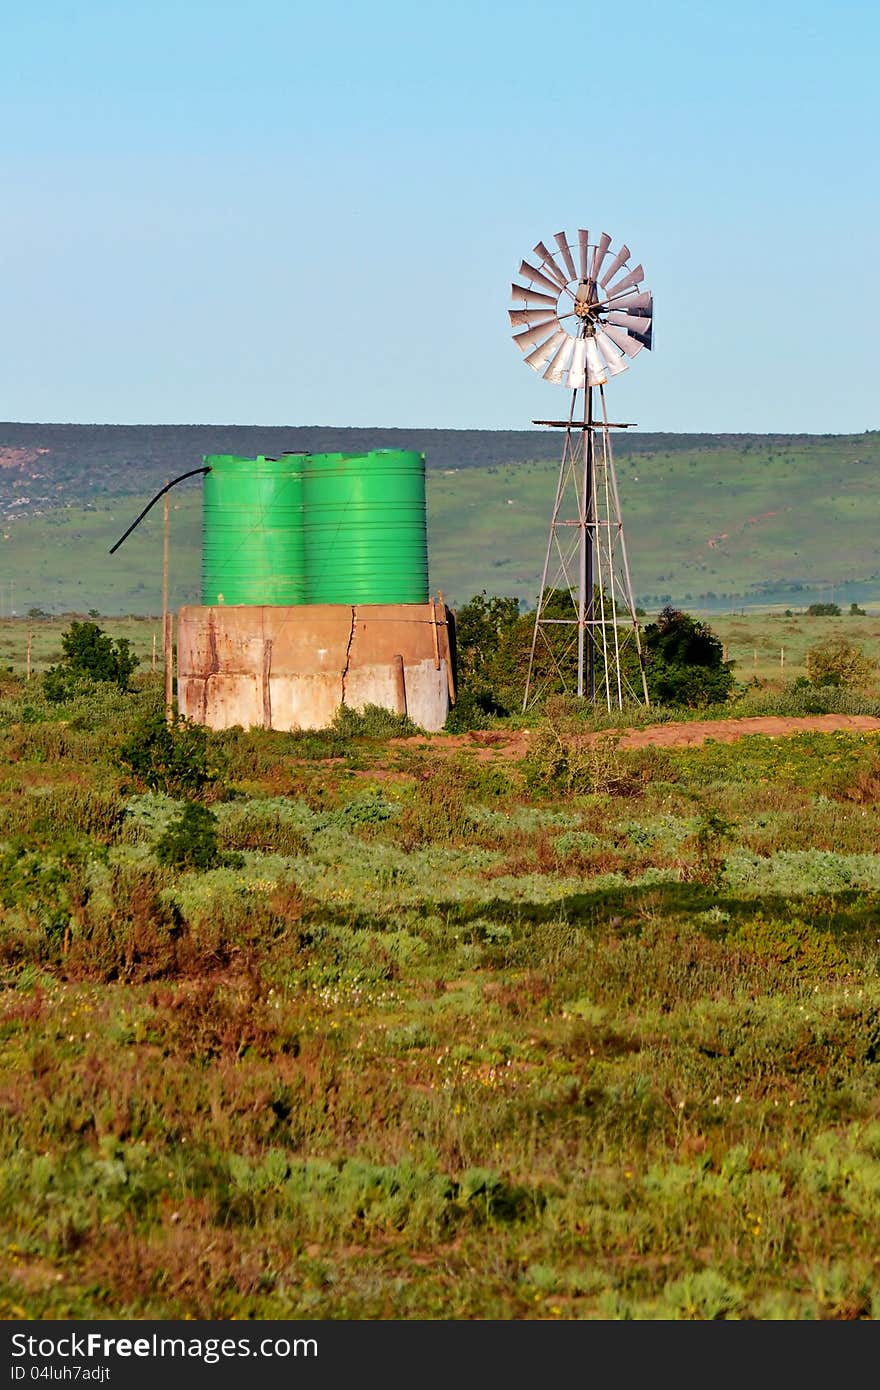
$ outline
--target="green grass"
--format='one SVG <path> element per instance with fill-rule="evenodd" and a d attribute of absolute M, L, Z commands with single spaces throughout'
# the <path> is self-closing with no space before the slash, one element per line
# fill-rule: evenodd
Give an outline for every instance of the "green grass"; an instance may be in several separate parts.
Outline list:
<path fill-rule="evenodd" d="M 877 1231 L 880 1214 L 880 863 L 879 736 L 819 733 L 654 751 L 607 749 L 572 778 L 545 759 L 540 738 L 523 762 L 486 762 L 438 737 L 390 746 L 360 730 L 306 736 L 234 731 L 210 739 L 218 781 L 207 789 L 227 865 L 200 872 L 160 863 L 155 849 L 182 802 L 139 786 L 119 763 L 118 748 L 134 722 L 161 702 L 160 675 L 144 672 L 129 696 L 107 689 L 54 708 L 18 676 L 0 685 L 0 1317 L 36 1319 L 872 1319 L 880 1313 Z"/>
<path fill-rule="evenodd" d="M 724 645 L 726 656 L 735 662 L 735 677 L 742 684 L 757 681 L 775 689 L 804 675 L 806 651 L 829 636 L 843 636 L 862 647 L 871 659 L 880 663 L 880 614 L 871 612 L 865 617 L 842 615 L 837 618 L 809 617 L 801 610 L 788 619 L 783 613 L 709 614 L 707 620 Z M 37 620 L 0 619 L 0 673 L 10 668 L 20 674 L 26 670 L 28 637 L 30 633 L 32 671 L 39 672 L 62 659 L 61 635 L 70 625 L 69 615 Z M 141 673 L 152 668 L 154 637 L 157 663 L 161 667 L 162 653 L 161 619 L 129 616 L 98 619 L 101 625 L 114 639 L 127 638 L 141 661 Z"/>

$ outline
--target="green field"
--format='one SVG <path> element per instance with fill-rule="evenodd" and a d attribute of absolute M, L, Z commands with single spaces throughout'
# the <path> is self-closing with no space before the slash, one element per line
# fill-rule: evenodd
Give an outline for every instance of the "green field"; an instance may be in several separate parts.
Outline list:
<path fill-rule="evenodd" d="M 756 681 L 770 688 L 779 688 L 806 675 L 805 658 L 808 650 L 831 636 L 844 638 L 860 647 L 880 667 L 880 613 L 874 611 L 863 616 L 813 617 L 801 611 L 788 618 L 784 614 L 747 611 L 744 615 L 725 613 L 709 614 L 707 621 L 724 646 L 725 658 L 733 661 L 736 680 L 744 684 Z M 30 637 L 32 671 L 35 676 L 62 659 L 61 634 L 70 626 L 70 616 L 38 619 L 0 619 L 0 672 L 26 673 L 28 642 Z M 100 618 L 100 625 L 114 638 L 126 637 L 140 660 L 142 674 L 153 669 L 155 643 L 156 663 L 161 666 L 162 656 L 161 620 L 147 617 Z"/>
<path fill-rule="evenodd" d="M 0 1319 L 875 1320 L 880 1314 L 880 1011 L 879 735 L 811 732 L 684 748 L 631 749 L 587 741 L 590 721 L 564 714 L 533 719 L 529 745 L 514 756 L 446 735 L 390 741 L 374 716 L 319 734 L 243 733 L 193 736 L 183 764 L 163 752 L 159 674 L 143 673 L 131 694 L 101 686 L 51 706 L 38 679 L 0 678 Z M 214 838 L 210 856 L 188 867 L 176 827 L 189 800 Z M 58 629 L 40 624 L 41 660 L 53 655 Z M 126 625 L 145 651 L 150 624 Z"/>
<path fill-rule="evenodd" d="M 695 611 L 723 612 L 742 607 L 802 607 L 817 599 L 880 605 L 880 493 L 875 485 L 880 461 L 880 433 L 853 436 L 808 437 L 762 442 L 761 437 L 743 437 L 743 442 L 686 447 L 686 436 L 664 449 L 619 453 L 618 473 L 634 590 L 643 607 L 654 610 L 667 600 Z M 155 614 L 161 606 L 162 524 L 159 504 L 112 558 L 108 552 L 151 495 L 91 496 L 86 507 L 73 504 L 5 520 L 0 531 L 0 617 L 39 607 L 51 613 L 96 609 L 107 614 Z M 427 479 L 430 585 L 458 605 L 480 591 L 516 596 L 529 607 L 534 603 L 544 558 L 557 470 L 553 461 L 429 467 Z M 173 605 L 199 600 L 201 544 L 200 491 L 189 485 L 175 497 L 171 514 L 171 598 Z"/>

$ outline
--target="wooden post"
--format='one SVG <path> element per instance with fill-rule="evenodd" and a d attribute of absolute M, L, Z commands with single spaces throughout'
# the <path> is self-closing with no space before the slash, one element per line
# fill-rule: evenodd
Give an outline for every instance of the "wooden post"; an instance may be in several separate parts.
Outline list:
<path fill-rule="evenodd" d="M 271 729 L 272 725 L 271 694 L 271 671 L 273 642 L 271 638 L 264 638 L 261 671 L 261 724 L 264 729 Z"/>
<path fill-rule="evenodd" d="M 434 666 L 436 670 L 440 670 L 439 641 L 438 643 L 437 620 L 435 600 L 432 596 L 430 599 L 434 660 Z"/>
<path fill-rule="evenodd" d="M 174 723 L 173 707 L 173 617 L 169 610 L 165 615 L 164 626 L 163 654 L 164 660 L 164 698 L 166 722 L 170 728 Z"/>
<path fill-rule="evenodd" d="M 395 712 L 406 716 L 407 710 L 404 659 L 402 654 L 395 654 L 392 659 L 393 678 L 395 689 Z"/>
<path fill-rule="evenodd" d="M 31 669 L 32 641 L 33 633 L 29 631 L 27 640 L 26 665 L 27 680 L 30 681 L 31 677 Z"/>
<path fill-rule="evenodd" d="M 155 672 L 156 666 L 156 651 L 157 645 L 155 631 L 152 636 L 152 653 L 151 670 Z"/>
<path fill-rule="evenodd" d="M 164 642 L 165 620 L 168 608 L 169 547 L 169 495 L 167 491 L 164 496 L 163 513 L 163 557 L 162 580 L 162 608 L 163 640 Z M 166 480 L 166 488 L 170 481 Z"/>
<path fill-rule="evenodd" d="M 442 589 L 438 589 L 438 598 L 441 608 L 443 625 L 446 631 L 445 639 L 446 651 L 447 684 L 451 703 L 455 704 L 456 700 L 455 683 L 452 665 L 452 646 L 449 635 L 449 624 L 447 618 L 447 607 L 444 594 Z"/>
<path fill-rule="evenodd" d="M 785 663 L 784 647 L 781 647 L 780 652 L 780 667 L 783 668 Z"/>

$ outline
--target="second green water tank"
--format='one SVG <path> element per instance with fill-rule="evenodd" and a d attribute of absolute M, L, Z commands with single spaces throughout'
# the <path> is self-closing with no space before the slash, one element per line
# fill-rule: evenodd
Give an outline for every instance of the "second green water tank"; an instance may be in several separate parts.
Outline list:
<path fill-rule="evenodd" d="M 305 547 L 306 597 L 307 603 L 338 604 L 370 603 L 381 604 L 426 603 L 428 596 L 428 569 L 425 490 L 425 456 L 420 452 L 387 449 L 354 456 L 340 453 L 310 455 L 303 460 L 303 523 Z"/>
<path fill-rule="evenodd" d="M 303 460 L 302 456 L 242 458 L 232 455 L 210 455 L 203 458 L 211 471 L 205 475 L 203 499 L 202 600 L 205 605 L 292 605 L 306 602 L 306 584 L 303 523 Z"/>

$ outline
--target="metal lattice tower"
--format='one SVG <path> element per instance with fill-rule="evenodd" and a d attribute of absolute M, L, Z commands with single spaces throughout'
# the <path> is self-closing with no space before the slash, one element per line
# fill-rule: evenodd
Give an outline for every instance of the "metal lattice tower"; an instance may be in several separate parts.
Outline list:
<path fill-rule="evenodd" d="M 586 230 L 579 230 L 576 249 L 560 231 L 555 255 L 540 241 L 535 248 L 539 266 L 522 261 L 518 275 L 530 283 L 511 287 L 516 308 L 509 311 L 516 344 L 526 353 L 526 362 L 546 379 L 572 389 L 568 419 L 532 422 L 564 430 L 564 444 L 539 594 L 523 704 L 524 710 L 542 694 L 537 670 L 541 657 L 567 689 L 576 651 L 576 695 L 617 708 L 632 699 L 649 702 L 639 628 L 633 596 L 610 431 L 630 426 L 608 421 L 604 388 L 609 376 L 618 375 L 641 350 L 652 346 L 653 304 L 651 293 L 637 289 L 645 274 L 641 265 L 628 272 L 629 249 L 622 245 L 602 274 L 611 239 L 605 232 L 594 245 Z M 598 417 L 594 408 L 594 392 L 600 401 Z"/>

